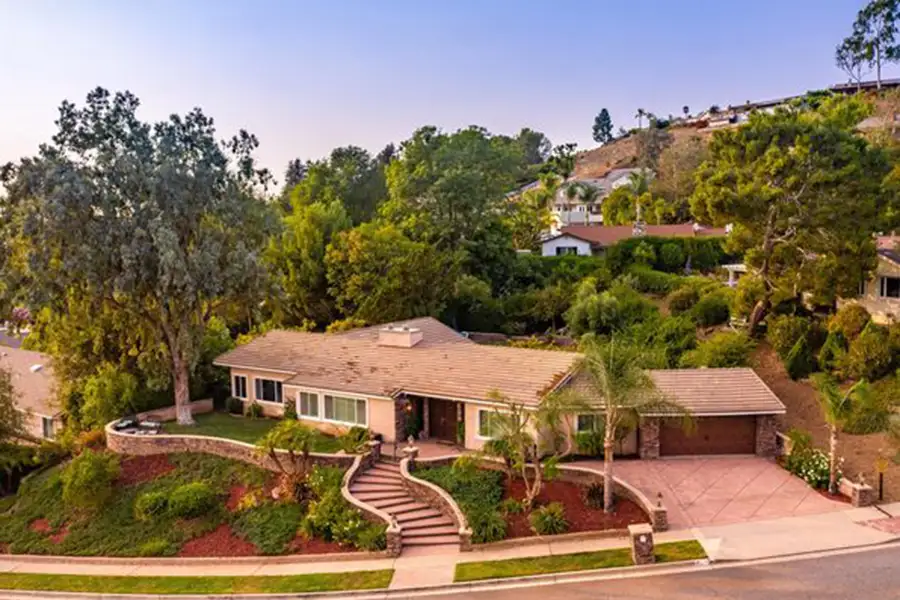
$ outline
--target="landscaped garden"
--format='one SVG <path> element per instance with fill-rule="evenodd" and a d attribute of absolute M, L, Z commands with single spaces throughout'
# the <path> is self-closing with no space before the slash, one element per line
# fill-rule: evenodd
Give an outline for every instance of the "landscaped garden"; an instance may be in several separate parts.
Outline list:
<path fill-rule="evenodd" d="M 245 555 L 336 552 L 383 549 L 385 526 L 370 523 L 341 496 L 342 468 L 313 466 L 308 451 L 316 434 L 296 421 L 284 421 L 259 442 L 258 453 L 271 456 L 273 448 L 290 448 L 292 452 L 278 461 L 280 473 L 273 473 L 247 463 L 199 453 L 125 457 L 112 453 L 86 450 L 69 462 L 34 474 L 23 481 L 14 502 L 5 502 L 0 509 L 0 550 L 14 553 L 98 556 L 235 556 Z"/>

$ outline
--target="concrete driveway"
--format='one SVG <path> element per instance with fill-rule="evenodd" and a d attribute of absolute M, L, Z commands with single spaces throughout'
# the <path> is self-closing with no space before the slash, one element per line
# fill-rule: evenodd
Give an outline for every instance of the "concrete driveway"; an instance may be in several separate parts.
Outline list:
<path fill-rule="evenodd" d="M 827 499 L 770 460 L 753 456 L 729 457 L 684 457 L 653 460 L 617 460 L 614 466 L 614 474 L 644 492 L 654 502 L 659 492 L 668 511 L 670 529 L 679 529 L 820 514 L 849 509 L 851 505 Z"/>

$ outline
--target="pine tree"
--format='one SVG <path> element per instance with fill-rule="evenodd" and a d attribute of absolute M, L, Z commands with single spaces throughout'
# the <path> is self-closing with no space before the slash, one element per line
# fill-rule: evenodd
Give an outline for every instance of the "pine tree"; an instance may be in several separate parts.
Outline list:
<path fill-rule="evenodd" d="M 604 107 L 595 118 L 593 129 L 593 138 L 595 142 L 602 144 L 608 143 L 613 140 L 613 125 L 608 110 Z"/>

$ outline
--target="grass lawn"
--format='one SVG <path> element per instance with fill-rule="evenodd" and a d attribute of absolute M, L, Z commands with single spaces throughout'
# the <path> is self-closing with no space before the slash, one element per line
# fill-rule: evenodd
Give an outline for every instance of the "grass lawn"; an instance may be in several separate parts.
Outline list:
<path fill-rule="evenodd" d="M 232 576 L 178 577 L 94 576 L 79 575 L 0 573 L 0 589 L 106 593 L 120 594 L 127 593 L 150 594 L 221 594 L 244 593 L 292 593 L 379 589 L 387 588 L 393 575 L 393 570 L 379 570 L 338 573 L 273 576 L 236 577 Z"/>
<path fill-rule="evenodd" d="M 163 425 L 164 433 L 175 434 L 201 435 L 225 438 L 253 444 L 255 443 L 277 424 L 279 420 L 263 418 L 257 419 L 234 416 L 219 411 L 195 416 L 196 425 L 190 426 L 179 425 L 175 422 L 168 422 Z M 313 451 L 323 453 L 335 453 L 339 448 L 337 440 L 331 436 L 321 434 L 316 439 Z"/>
<path fill-rule="evenodd" d="M 632 566 L 630 547 L 563 555 L 492 561 L 486 561 L 457 564 L 454 581 L 460 582 L 499 578 L 504 578 L 553 573 Z M 658 544 L 655 549 L 657 562 L 669 562 L 701 559 L 707 557 L 699 542 L 691 541 Z"/>

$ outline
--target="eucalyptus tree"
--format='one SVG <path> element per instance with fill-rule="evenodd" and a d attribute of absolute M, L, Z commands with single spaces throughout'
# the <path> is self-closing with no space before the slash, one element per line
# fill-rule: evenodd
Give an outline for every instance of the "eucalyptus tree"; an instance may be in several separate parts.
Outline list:
<path fill-rule="evenodd" d="M 83 108 L 65 100 L 60 107 L 56 133 L 36 156 L 21 160 L 9 185 L 10 209 L 16 212 L 28 273 L 28 295 L 36 305 L 62 306 L 72 294 L 85 300 L 99 311 L 111 309 L 128 316 L 135 328 L 159 347 L 171 376 L 179 423 L 191 424 L 189 384 L 203 334 L 216 313 L 239 305 L 255 306 L 264 294 L 267 277 L 260 257 L 274 213 L 259 197 L 271 179 L 267 170 L 257 168 L 253 155 L 258 139 L 243 130 L 228 142 L 218 141 L 212 119 L 196 108 L 184 116 L 175 115 L 154 124 L 138 118 L 139 99 L 128 91 L 113 94 L 99 87 L 88 94 Z"/>

